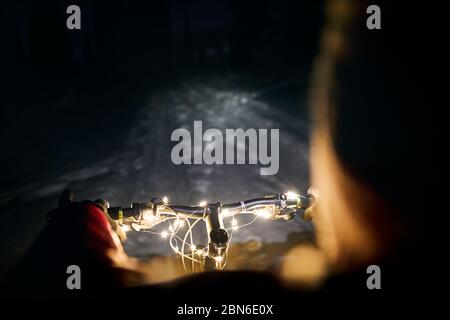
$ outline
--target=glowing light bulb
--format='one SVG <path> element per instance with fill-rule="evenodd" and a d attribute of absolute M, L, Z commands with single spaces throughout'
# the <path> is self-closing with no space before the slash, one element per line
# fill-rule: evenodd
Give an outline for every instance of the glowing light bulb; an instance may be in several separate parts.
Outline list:
<path fill-rule="evenodd" d="M 195 247 L 195 251 L 194 251 L 196 254 L 206 256 L 208 253 L 206 251 L 205 252 L 203 248 L 198 249 L 194 246 Z"/>
<path fill-rule="evenodd" d="M 179 248 L 177 245 L 174 249 L 176 253 L 179 253 Z"/>
<path fill-rule="evenodd" d="M 267 219 L 271 217 L 272 216 L 270 212 L 269 211 L 261 210 L 259 211 L 258 212 L 257 210 L 256 215 L 265 219 Z"/>
<path fill-rule="evenodd" d="M 146 221 L 150 223 L 154 223 L 158 221 L 159 219 L 159 217 L 154 215 L 152 210 L 144 210 L 143 215 L 143 219 Z"/>
<path fill-rule="evenodd" d="M 168 203 L 168 197 L 166 196 L 164 196 L 163 199 L 162 198 L 164 204 L 167 205 Z"/>
<path fill-rule="evenodd" d="M 223 261 L 223 257 L 221 256 L 218 256 L 214 257 L 215 261 L 218 262 L 222 262 Z"/>
<path fill-rule="evenodd" d="M 169 230 L 172 234 L 173 233 L 179 229 L 180 228 L 184 227 L 184 221 L 178 219 L 173 223 L 174 224 L 169 226 Z"/>
<path fill-rule="evenodd" d="M 287 191 L 285 194 L 287 199 L 290 200 L 296 200 L 299 195 L 298 193 L 290 191 Z"/>
<path fill-rule="evenodd" d="M 195 245 L 191 245 L 190 247 L 192 252 L 195 252 L 196 250 L 196 246 Z"/>
<path fill-rule="evenodd" d="M 199 206 L 204 207 L 207 205 L 207 201 L 201 201 L 199 204 Z"/>
<path fill-rule="evenodd" d="M 121 225 L 121 228 L 123 232 L 127 232 L 131 230 L 129 226 L 127 225 Z"/>
<path fill-rule="evenodd" d="M 235 227 L 237 226 L 238 222 L 234 217 L 231 222 L 232 226 Z"/>
<path fill-rule="evenodd" d="M 164 232 L 160 232 L 162 233 L 160 234 L 162 238 L 167 238 L 168 234 L 168 232 L 166 231 L 162 231 Z"/>

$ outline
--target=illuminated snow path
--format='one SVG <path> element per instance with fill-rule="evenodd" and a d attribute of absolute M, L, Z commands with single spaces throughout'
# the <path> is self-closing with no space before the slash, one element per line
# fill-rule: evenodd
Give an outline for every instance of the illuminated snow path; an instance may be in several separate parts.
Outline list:
<path fill-rule="evenodd" d="M 52 199 L 56 202 L 59 191 L 67 187 L 73 189 L 78 199 L 89 199 L 104 198 L 114 205 L 126 206 L 132 202 L 147 201 L 153 196 L 168 196 L 172 204 L 197 204 L 200 200 L 232 202 L 290 190 L 305 192 L 309 184 L 308 143 L 307 145 L 308 126 L 304 120 L 286 112 L 276 105 L 269 105 L 255 93 L 245 92 L 226 84 L 215 85 L 207 80 L 189 81 L 171 90 L 163 90 L 154 93 L 149 97 L 148 106 L 143 108 L 136 124 L 129 134 L 125 144 L 113 154 L 98 163 L 91 164 L 78 171 L 66 173 L 57 177 L 33 183 L 18 190 L 14 190 L 0 195 L 0 202 L 5 203 L 20 193 L 22 202 L 33 201 L 42 198 Z M 175 143 L 170 141 L 171 132 L 177 128 L 184 127 L 192 130 L 194 120 L 203 120 L 203 131 L 208 128 L 229 129 L 241 128 L 245 130 L 251 128 L 280 129 L 280 166 L 278 174 L 274 176 L 260 176 L 260 165 L 175 165 L 171 162 L 170 153 Z M 258 221 L 249 227 L 240 229 L 233 234 L 233 242 L 244 242 L 250 240 L 257 240 L 265 243 L 286 241 L 288 234 L 295 232 L 312 233 L 312 226 L 297 218 L 290 221 Z M 173 254 L 166 240 L 151 234 L 131 232 L 125 246 L 128 253 L 135 256 L 146 257 L 152 255 Z M 199 229 L 197 235 L 199 243 L 206 236 L 205 232 Z"/>

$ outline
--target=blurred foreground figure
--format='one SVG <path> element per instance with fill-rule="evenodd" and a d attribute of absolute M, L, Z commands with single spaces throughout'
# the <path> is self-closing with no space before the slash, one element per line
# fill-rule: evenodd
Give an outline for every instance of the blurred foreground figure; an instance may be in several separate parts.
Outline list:
<path fill-rule="evenodd" d="M 310 248 L 299 247 L 292 250 L 283 267 L 282 275 L 288 284 L 296 284 L 300 287 L 308 286 L 330 292 L 337 291 L 341 296 L 369 293 L 365 280 L 370 276 L 365 269 L 373 263 L 381 267 L 381 285 L 380 296 L 434 296 L 445 287 L 448 249 L 444 181 L 444 173 L 448 172 L 445 151 L 448 147 L 449 126 L 447 117 L 449 76 L 448 24 L 444 14 L 449 10 L 448 2 L 440 1 L 417 4 L 406 1 L 359 1 L 329 0 L 326 6 L 326 23 L 321 40 L 321 51 L 316 61 L 311 92 L 311 102 L 314 124 L 311 155 L 312 185 L 320 192 L 317 210 L 313 215 L 319 251 Z M 381 30 L 368 30 L 366 8 L 374 3 L 381 8 Z"/>
<path fill-rule="evenodd" d="M 100 298 L 113 295 L 120 289 L 141 285 L 153 285 L 157 283 L 169 281 L 182 275 L 182 268 L 167 257 L 157 257 L 147 261 L 141 261 L 129 256 L 125 252 L 121 242 L 127 238 L 120 228 L 106 213 L 101 201 L 64 202 L 64 192 L 58 207 L 47 214 L 47 223 L 24 257 L 9 276 L 7 293 L 9 298 L 72 299 Z M 76 282 L 72 276 L 73 272 L 69 270 L 69 266 L 76 266 L 80 272 L 80 279 L 78 287 L 70 289 Z"/>

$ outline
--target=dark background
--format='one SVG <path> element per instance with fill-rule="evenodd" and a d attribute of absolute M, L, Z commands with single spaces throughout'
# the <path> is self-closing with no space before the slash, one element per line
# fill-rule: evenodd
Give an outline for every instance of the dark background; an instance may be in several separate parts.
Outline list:
<path fill-rule="evenodd" d="M 35 163 L 43 169 L 47 166 L 58 165 L 58 156 L 64 153 L 74 157 L 88 157 L 94 149 L 107 147 L 117 139 L 109 137 L 131 124 L 122 117 L 132 118 L 146 94 L 158 85 L 175 85 L 181 79 L 199 75 L 220 74 L 225 76 L 251 74 L 261 82 L 267 79 L 306 79 L 318 46 L 318 34 L 323 22 L 322 1 L 236 1 L 230 0 L 208 1 L 195 0 L 187 1 L 83 1 L 4 1 L 1 8 L 2 46 L 0 59 L 3 92 L 1 137 L 4 151 L 2 158 L 1 188 L 8 189 L 36 174 Z M 81 6 L 82 30 L 68 30 L 66 26 L 66 9 L 71 3 Z M 33 165 L 28 165 L 31 154 Z M 102 132 L 110 138 L 99 136 Z"/>

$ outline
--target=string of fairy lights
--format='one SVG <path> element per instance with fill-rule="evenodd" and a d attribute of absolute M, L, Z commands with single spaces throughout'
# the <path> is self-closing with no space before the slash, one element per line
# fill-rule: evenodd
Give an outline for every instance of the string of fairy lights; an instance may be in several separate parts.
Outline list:
<path fill-rule="evenodd" d="M 198 213 L 203 212 L 199 210 L 194 212 L 190 215 L 182 218 L 174 211 L 162 217 L 150 217 L 144 221 L 131 224 L 132 229 L 136 231 L 150 233 L 163 239 L 167 239 L 170 246 L 174 253 L 181 257 L 181 261 L 184 269 L 187 272 L 201 271 L 207 257 L 214 259 L 219 270 L 225 268 L 228 254 L 228 247 L 223 255 L 211 255 L 208 244 L 202 245 L 196 244 L 194 240 L 194 229 L 202 219 L 198 217 Z M 272 215 L 270 209 L 246 211 L 244 207 L 241 212 L 230 214 L 225 208 L 222 212 L 224 228 L 229 235 L 229 243 L 233 236 L 233 234 L 241 228 L 249 226 L 254 223 L 259 219 L 269 219 Z M 243 223 L 237 216 L 251 213 L 253 216 L 251 220 Z M 122 229 L 126 232 L 131 229 L 128 225 L 122 224 Z M 207 201 L 201 201 L 198 206 L 205 208 L 207 205 Z M 164 197 L 163 202 L 169 210 L 168 202 L 168 198 Z M 160 227 L 163 223 L 165 227 Z"/>
<path fill-rule="evenodd" d="M 208 245 L 202 246 L 195 244 L 194 239 L 193 230 L 202 219 L 194 216 L 201 211 L 193 212 L 191 215 L 184 218 L 179 217 L 174 210 L 170 217 L 165 217 L 162 219 L 156 219 L 147 224 L 133 224 L 132 228 L 136 231 L 150 233 L 163 239 L 168 239 L 169 245 L 175 254 L 181 257 L 182 266 L 186 272 L 192 272 L 199 271 L 206 257 L 210 257 L 216 261 L 221 269 L 225 268 L 228 253 L 228 249 L 223 255 L 217 256 L 212 256 L 209 251 Z M 243 211 L 230 216 L 226 209 L 221 212 L 226 217 L 223 219 L 224 226 L 229 235 L 229 241 L 231 241 L 233 234 L 241 228 L 249 226 L 259 219 L 270 217 L 270 212 L 266 211 L 255 212 Z M 255 216 L 248 222 L 240 223 L 238 215 L 251 213 Z M 122 223 L 122 230 L 128 232 L 131 228 L 127 225 Z M 204 201 L 199 203 L 199 207 L 204 207 L 208 204 Z M 164 204 L 168 203 L 167 197 L 163 197 Z M 161 223 L 165 226 L 156 230 Z"/>

